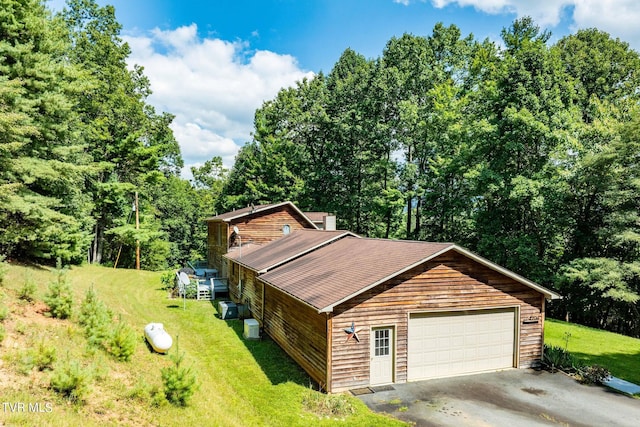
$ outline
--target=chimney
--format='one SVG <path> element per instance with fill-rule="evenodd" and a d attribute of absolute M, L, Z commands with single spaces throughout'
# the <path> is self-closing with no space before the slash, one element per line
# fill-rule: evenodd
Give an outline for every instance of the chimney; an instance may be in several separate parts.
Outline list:
<path fill-rule="evenodd" d="M 323 216 L 323 229 L 326 231 L 335 231 L 336 229 L 336 216 L 334 215 L 326 215 L 328 216 Z"/>

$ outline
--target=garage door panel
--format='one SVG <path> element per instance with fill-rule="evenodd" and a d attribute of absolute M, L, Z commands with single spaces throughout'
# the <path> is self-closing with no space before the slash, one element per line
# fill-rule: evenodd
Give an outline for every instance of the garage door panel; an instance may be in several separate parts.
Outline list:
<path fill-rule="evenodd" d="M 468 313 L 455 313 L 419 314 L 411 315 L 409 321 L 408 380 L 416 380 L 508 368 L 513 366 L 515 334 L 515 309 L 507 310 L 486 310 Z"/>

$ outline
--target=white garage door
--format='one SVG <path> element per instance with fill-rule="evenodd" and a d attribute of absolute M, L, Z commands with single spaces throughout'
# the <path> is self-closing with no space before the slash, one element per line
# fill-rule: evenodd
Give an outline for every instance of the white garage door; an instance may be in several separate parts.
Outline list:
<path fill-rule="evenodd" d="M 409 319 L 408 338 L 408 381 L 417 380 L 510 368 L 514 366 L 515 312 L 514 308 L 504 310 L 489 310 L 458 312 L 412 314 Z"/>

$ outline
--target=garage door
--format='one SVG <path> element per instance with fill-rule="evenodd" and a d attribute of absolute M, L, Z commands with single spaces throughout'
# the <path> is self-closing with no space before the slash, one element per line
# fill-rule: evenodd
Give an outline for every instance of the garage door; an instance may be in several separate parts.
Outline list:
<path fill-rule="evenodd" d="M 412 314 L 409 319 L 408 338 L 408 380 L 418 380 L 509 368 L 514 366 L 515 309 L 437 313 L 428 313 Z"/>

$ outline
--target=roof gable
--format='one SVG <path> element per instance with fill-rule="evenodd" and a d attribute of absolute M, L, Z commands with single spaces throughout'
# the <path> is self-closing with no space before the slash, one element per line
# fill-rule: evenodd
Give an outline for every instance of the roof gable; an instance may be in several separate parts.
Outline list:
<path fill-rule="evenodd" d="M 318 229 L 314 222 L 310 219 L 290 201 L 283 202 L 274 204 L 267 204 L 251 206 L 225 213 L 206 219 L 206 221 L 220 221 L 230 223 L 235 221 L 252 215 L 268 213 L 270 211 L 283 207 L 287 207 L 293 210 L 298 214 L 313 228 Z"/>
<path fill-rule="evenodd" d="M 332 312 L 334 307 L 411 269 L 449 251 L 454 250 L 539 292 L 549 299 L 561 298 L 559 295 L 462 248 L 450 243 L 437 243 L 344 237 L 338 241 L 307 254 L 260 276 L 260 279 L 277 288 L 321 312 Z"/>

